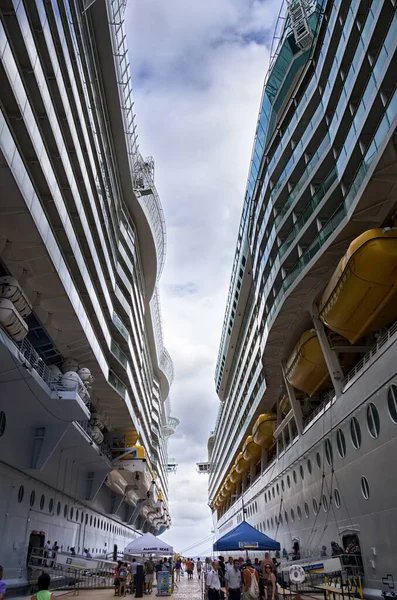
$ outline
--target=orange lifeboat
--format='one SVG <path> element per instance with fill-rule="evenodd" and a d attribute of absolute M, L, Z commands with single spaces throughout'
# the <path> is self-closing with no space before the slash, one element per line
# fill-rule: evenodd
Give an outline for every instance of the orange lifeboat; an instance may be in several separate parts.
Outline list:
<path fill-rule="evenodd" d="M 242 450 L 244 460 L 249 462 L 260 457 L 261 453 L 261 447 L 255 443 L 252 436 L 248 436 L 245 441 Z"/>
<path fill-rule="evenodd" d="M 258 446 L 262 446 L 269 447 L 273 442 L 273 437 L 274 425 L 276 421 L 276 416 L 272 413 L 266 413 L 260 415 L 254 425 L 252 431 L 252 436 L 253 440 Z"/>
<path fill-rule="evenodd" d="M 249 471 L 250 465 L 248 461 L 244 459 L 243 454 L 244 453 L 240 452 L 236 459 L 235 465 L 236 467 L 236 471 L 241 474 L 245 472 Z"/>
<path fill-rule="evenodd" d="M 233 465 L 230 472 L 230 481 L 234 484 L 238 483 L 242 478 L 242 474 L 237 472 L 236 466 L 234 465 Z"/>
<path fill-rule="evenodd" d="M 371 229 L 356 238 L 350 245 L 346 253 L 342 258 L 324 292 L 319 306 L 320 318 L 328 328 L 344 337 L 354 344 L 365 335 L 380 329 L 396 319 L 397 313 L 397 228 L 387 230 L 379 229 Z"/>
<path fill-rule="evenodd" d="M 327 380 L 329 375 L 325 359 L 316 332 L 312 329 L 304 332 L 295 347 L 287 362 L 286 369 L 286 377 L 289 383 L 294 387 L 305 392 L 311 397 Z"/>

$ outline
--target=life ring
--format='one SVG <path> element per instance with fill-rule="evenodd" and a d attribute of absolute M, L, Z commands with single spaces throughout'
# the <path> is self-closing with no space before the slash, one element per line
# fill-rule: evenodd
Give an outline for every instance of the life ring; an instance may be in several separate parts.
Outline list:
<path fill-rule="evenodd" d="M 304 569 L 299 565 L 294 565 L 296 566 L 291 566 L 289 569 L 289 578 L 291 582 L 297 584 L 302 583 L 306 580 L 306 575 Z"/>

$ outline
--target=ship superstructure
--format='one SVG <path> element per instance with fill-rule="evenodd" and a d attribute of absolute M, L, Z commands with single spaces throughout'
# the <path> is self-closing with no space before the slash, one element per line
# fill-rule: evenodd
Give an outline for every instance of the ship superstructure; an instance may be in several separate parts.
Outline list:
<path fill-rule="evenodd" d="M 395 363 L 396 340 L 397 227 L 397 146 L 395 133 L 397 124 L 397 27 L 396 2 L 389 0 L 325 0 L 321 2 L 294 0 L 282 3 L 269 70 L 264 84 L 215 377 L 216 390 L 221 402 L 215 428 L 209 440 L 209 498 L 218 537 L 245 519 L 277 541 L 289 552 L 295 546 L 302 558 L 319 557 L 323 544 L 331 554 L 331 540 L 346 549 L 353 540 L 361 546 L 360 564 L 368 594 L 376 593 L 396 577 L 393 553 L 390 549 L 397 524 L 397 478 L 387 466 L 397 448 L 397 369 Z"/>
<path fill-rule="evenodd" d="M 163 342 L 158 284 L 165 258 L 166 236 L 163 212 L 154 182 L 154 160 L 140 156 L 137 140 L 129 61 L 124 24 L 125 4 L 124 0 L 6 0 L 1 3 L 1 67 L 0 334 L 0 557 L 5 579 L 16 585 L 23 584 L 32 547 L 43 547 L 46 540 L 57 541 L 61 551 L 116 556 L 139 531 L 160 534 L 169 528 L 167 440 L 179 422 L 170 413 L 169 392 L 173 377 L 173 364 Z"/>

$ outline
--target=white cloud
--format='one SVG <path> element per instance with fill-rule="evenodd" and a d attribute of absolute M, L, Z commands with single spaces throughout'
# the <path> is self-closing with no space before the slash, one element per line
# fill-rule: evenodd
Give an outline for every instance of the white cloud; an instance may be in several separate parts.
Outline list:
<path fill-rule="evenodd" d="M 196 2 L 181 0 L 129 0 L 127 17 L 127 27 L 135 93 L 139 140 L 143 155 L 153 155 L 156 162 L 155 179 L 165 212 L 168 237 L 167 259 L 161 285 L 165 339 L 174 361 L 176 376 L 172 391 L 173 413 L 182 420 L 177 432 L 171 439 L 169 453 L 180 465 L 176 476 L 170 475 L 170 492 L 173 527 L 164 537 L 180 550 L 210 535 L 212 524 L 207 502 L 207 476 L 195 473 L 195 462 L 207 458 L 206 444 L 209 432 L 213 429 L 219 402 L 215 392 L 214 375 L 233 258 L 263 82 L 267 68 L 271 35 L 281 0 L 203 0 Z M 207 540 L 198 550 L 206 550 Z"/>

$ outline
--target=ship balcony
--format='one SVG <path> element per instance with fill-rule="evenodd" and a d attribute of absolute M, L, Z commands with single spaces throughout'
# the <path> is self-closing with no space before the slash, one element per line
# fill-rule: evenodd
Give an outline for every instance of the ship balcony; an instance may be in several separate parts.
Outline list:
<path fill-rule="evenodd" d="M 23 381 L 25 386 L 24 394 L 38 399 L 41 404 L 58 419 L 68 422 L 80 420 L 86 420 L 90 418 L 90 397 L 87 389 L 81 382 L 62 377 L 56 377 L 26 338 L 19 342 L 14 342 L 4 333 L 0 330 L 0 363 L 2 367 L 0 374 L 0 380 L 1 396 L 11 398 L 17 393 Z"/>

